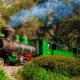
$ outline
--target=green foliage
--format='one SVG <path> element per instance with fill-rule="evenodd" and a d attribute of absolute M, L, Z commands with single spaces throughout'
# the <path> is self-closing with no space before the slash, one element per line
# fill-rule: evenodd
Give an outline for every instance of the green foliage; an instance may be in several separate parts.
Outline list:
<path fill-rule="evenodd" d="M 80 60 L 78 59 L 73 58 L 73 59 L 65 57 L 58 57 L 60 56 L 54 57 L 56 56 L 50 57 L 44 57 L 40 56 L 42 57 L 38 57 L 34 59 L 28 63 L 20 70 L 18 72 L 19 77 L 23 80 L 77 80 L 79 78 L 80 80 Z"/>
<path fill-rule="evenodd" d="M 0 69 L 0 80 L 10 80 L 5 74 L 3 70 Z"/>
<path fill-rule="evenodd" d="M 69 5 L 67 4 L 72 0 L 59 0 L 62 1 L 65 5 Z"/>
<path fill-rule="evenodd" d="M 64 75 L 67 75 L 71 77 L 74 76 L 80 76 L 80 59 L 73 58 L 72 60 L 72 58 L 62 57 L 56 56 L 58 57 L 54 56 L 56 57 L 52 56 L 54 57 L 39 57 L 33 60 L 33 63 L 37 65 L 42 67 L 43 68 L 48 69 L 46 70 L 51 70 L 53 73 L 55 71 Z"/>
<path fill-rule="evenodd" d="M 24 68 L 22 69 L 24 70 L 19 71 L 18 74 L 22 77 L 21 80 L 65 80 L 63 79 L 68 80 L 70 79 L 62 75 L 57 73 L 53 73 L 50 71 L 46 71 L 46 70 L 42 68 L 37 66 L 37 67 L 29 65 L 30 66 L 28 66 Z"/>
<path fill-rule="evenodd" d="M 1 28 L 6 26 L 6 20 L 3 18 L 1 12 L 0 14 L 0 34 L 1 32 Z"/>
<path fill-rule="evenodd" d="M 57 27 L 57 40 L 62 43 L 67 45 L 67 46 L 71 48 L 72 47 L 76 47 L 80 42 L 80 35 L 79 37 L 80 31 L 80 17 L 78 16 L 71 16 L 73 17 L 69 17 L 64 19 L 59 23 L 59 27 Z"/>
<path fill-rule="evenodd" d="M 41 22 L 36 18 L 32 18 L 32 21 L 28 22 L 23 24 L 21 28 L 18 30 L 18 34 L 22 32 L 22 33 L 26 33 L 27 37 L 30 39 L 35 39 L 37 36 L 36 32 L 40 27 L 40 26 L 44 24 Z"/>
<path fill-rule="evenodd" d="M 2 16 L 2 14 L 0 14 L 0 28 L 5 26 L 6 25 L 6 21 L 5 20 Z"/>
<path fill-rule="evenodd" d="M 0 3 L 0 11 L 3 16 L 3 19 L 4 17 L 6 21 L 8 21 L 10 17 L 20 10 L 20 9 L 25 8 L 27 9 L 35 5 L 37 5 L 35 4 L 37 3 L 32 0 L 26 0 L 28 1 L 20 0 L 17 1 L 15 0 L 12 5 L 11 7 L 7 7 L 9 6 L 7 5 L 4 6 L 4 4 L 1 0 Z M 11 2 L 11 0 L 5 2 L 9 3 Z"/>

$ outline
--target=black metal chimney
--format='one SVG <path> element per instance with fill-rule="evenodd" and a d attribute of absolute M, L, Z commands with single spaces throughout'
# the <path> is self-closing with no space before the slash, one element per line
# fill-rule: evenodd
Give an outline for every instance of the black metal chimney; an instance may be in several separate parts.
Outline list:
<path fill-rule="evenodd" d="M 2 28 L 1 31 L 5 36 L 6 39 L 11 39 L 15 32 L 14 28 L 10 27 L 12 26 L 9 26 Z"/>

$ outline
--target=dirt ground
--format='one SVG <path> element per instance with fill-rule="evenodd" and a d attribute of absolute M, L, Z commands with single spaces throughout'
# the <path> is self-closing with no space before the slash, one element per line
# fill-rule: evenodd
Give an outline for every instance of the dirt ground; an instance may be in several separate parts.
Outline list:
<path fill-rule="evenodd" d="M 12 80 L 20 80 L 16 78 L 13 73 L 19 69 L 20 68 L 22 67 L 20 66 L 4 66 L 1 68 L 5 71 L 6 75 L 7 76 Z"/>

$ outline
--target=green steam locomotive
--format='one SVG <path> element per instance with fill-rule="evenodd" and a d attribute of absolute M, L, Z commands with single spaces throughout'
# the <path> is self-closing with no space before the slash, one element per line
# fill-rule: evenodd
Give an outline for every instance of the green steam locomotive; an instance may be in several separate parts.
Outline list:
<path fill-rule="evenodd" d="M 3 65 L 5 63 L 11 64 L 15 63 L 13 64 L 19 64 L 17 63 L 22 64 L 30 60 L 34 57 L 42 55 L 43 56 L 54 56 L 52 55 L 57 56 L 62 56 L 73 57 L 73 53 L 68 51 L 64 50 L 64 46 L 61 45 L 56 43 L 57 42 L 42 39 L 38 39 L 28 40 L 28 39 L 25 35 L 21 37 L 18 35 L 16 35 L 14 40 L 10 40 L 10 37 L 10 36 L 6 37 L 9 38 L 9 39 L 3 38 L 5 39 L 1 38 L 0 41 L 0 65 Z M 11 29 L 9 27 L 7 30 L 6 28 L 4 32 L 10 33 Z"/>

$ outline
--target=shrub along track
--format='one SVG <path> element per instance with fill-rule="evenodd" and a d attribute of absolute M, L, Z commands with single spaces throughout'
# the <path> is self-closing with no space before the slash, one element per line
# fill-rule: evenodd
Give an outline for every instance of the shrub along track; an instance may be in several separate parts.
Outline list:
<path fill-rule="evenodd" d="M 20 68 L 22 67 L 20 66 L 3 66 L 2 68 L 4 71 L 6 75 L 7 76 L 11 79 L 9 80 L 20 80 L 18 79 L 17 78 L 14 73 L 16 72 L 14 71 L 16 71 Z"/>

